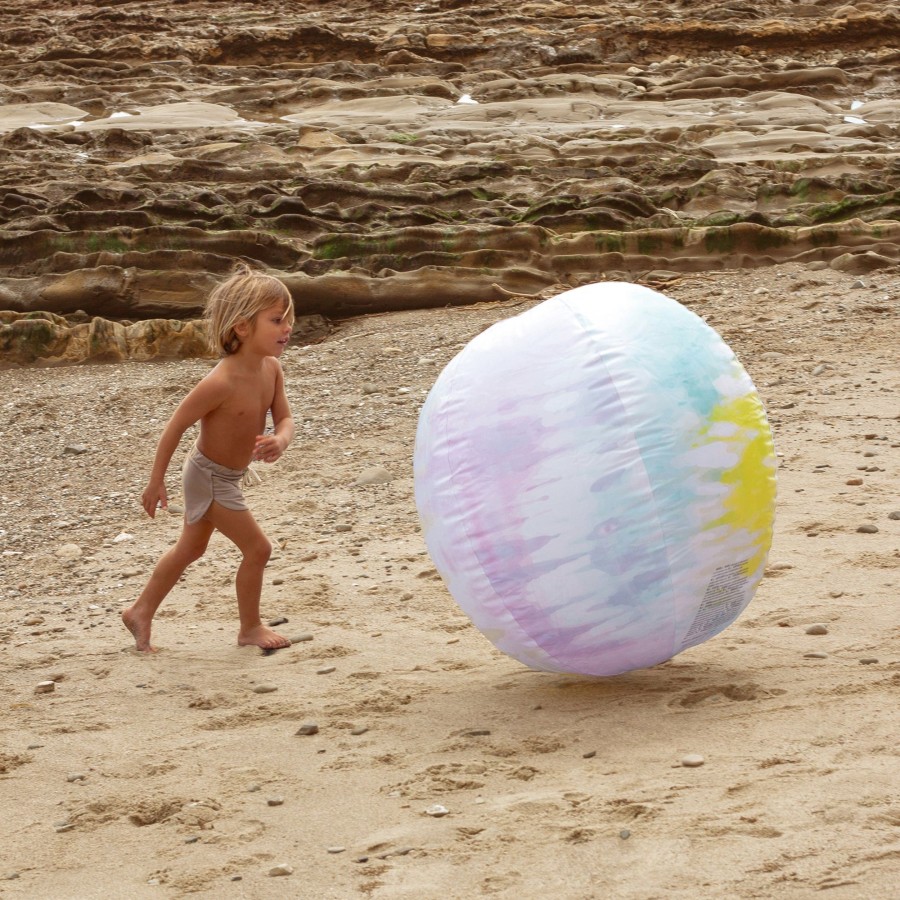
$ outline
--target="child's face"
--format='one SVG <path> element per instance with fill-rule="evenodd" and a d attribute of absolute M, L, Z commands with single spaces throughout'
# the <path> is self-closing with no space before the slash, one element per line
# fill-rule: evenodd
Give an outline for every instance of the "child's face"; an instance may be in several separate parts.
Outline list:
<path fill-rule="evenodd" d="M 252 346 L 255 351 L 263 355 L 280 356 L 286 347 L 289 340 L 293 325 L 293 317 L 288 315 L 285 304 L 279 302 L 259 312 L 250 324 L 249 333 L 241 342 Z"/>

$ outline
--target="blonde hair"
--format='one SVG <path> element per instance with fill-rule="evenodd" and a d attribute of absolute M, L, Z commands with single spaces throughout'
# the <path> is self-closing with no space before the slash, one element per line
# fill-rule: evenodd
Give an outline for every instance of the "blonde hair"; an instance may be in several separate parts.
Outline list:
<path fill-rule="evenodd" d="M 232 355 L 239 350 L 241 342 L 234 327 L 243 320 L 251 324 L 260 312 L 279 303 L 283 304 L 285 317 L 292 322 L 294 318 L 293 300 L 285 285 L 275 277 L 254 270 L 244 263 L 238 263 L 234 274 L 215 288 L 210 295 L 206 305 L 205 316 L 209 341 L 212 349 L 223 355 Z"/>

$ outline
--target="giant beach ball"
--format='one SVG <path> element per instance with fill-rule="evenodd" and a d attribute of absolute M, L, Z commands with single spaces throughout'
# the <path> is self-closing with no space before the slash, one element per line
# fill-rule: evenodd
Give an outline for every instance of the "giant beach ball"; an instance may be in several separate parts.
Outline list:
<path fill-rule="evenodd" d="M 427 397 L 419 416 L 414 457 L 415 498 L 429 554 L 456 602 L 494 646 L 534 669 L 588 675 L 612 675 L 660 663 L 724 630 L 745 610 L 762 576 L 772 535 L 775 500 L 775 453 L 764 407 L 747 372 L 717 333 L 686 307 L 654 290 L 627 283 L 599 283 L 570 290 L 487 329 L 471 341 L 443 370 Z"/>

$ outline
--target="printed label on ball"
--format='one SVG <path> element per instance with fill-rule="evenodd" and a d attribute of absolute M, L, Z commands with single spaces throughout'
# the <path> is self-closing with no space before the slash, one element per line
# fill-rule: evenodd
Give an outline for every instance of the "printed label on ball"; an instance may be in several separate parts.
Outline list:
<path fill-rule="evenodd" d="M 681 645 L 682 650 L 704 641 L 709 637 L 728 626 L 741 611 L 746 595 L 748 580 L 747 573 L 747 560 L 722 566 L 715 570 L 706 590 L 703 599 L 691 626 Z"/>

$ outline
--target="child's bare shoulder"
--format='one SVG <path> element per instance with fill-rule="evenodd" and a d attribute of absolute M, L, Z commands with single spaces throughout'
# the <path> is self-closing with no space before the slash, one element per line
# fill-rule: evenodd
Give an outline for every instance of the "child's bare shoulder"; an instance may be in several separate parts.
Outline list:
<path fill-rule="evenodd" d="M 280 360 L 274 356 L 270 356 L 265 359 L 266 366 L 265 370 L 267 375 L 277 380 L 283 376 L 283 368 Z"/>
<path fill-rule="evenodd" d="M 214 367 L 210 369 L 202 379 L 200 383 L 204 382 L 214 385 L 219 385 L 227 382 L 231 380 L 230 364 L 230 357 L 225 357 L 218 362 Z"/>
<path fill-rule="evenodd" d="M 219 361 L 197 384 L 194 390 L 216 395 L 223 396 L 234 390 L 234 375 L 228 363 L 228 358 Z"/>

